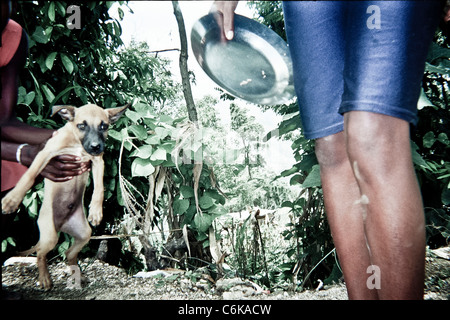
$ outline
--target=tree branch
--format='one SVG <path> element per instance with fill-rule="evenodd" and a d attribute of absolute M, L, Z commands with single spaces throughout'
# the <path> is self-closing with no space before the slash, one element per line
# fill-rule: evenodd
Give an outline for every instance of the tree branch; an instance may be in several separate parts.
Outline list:
<path fill-rule="evenodd" d="M 186 31 L 183 17 L 178 1 L 172 1 L 175 16 L 177 21 L 180 37 L 181 48 L 180 55 L 179 63 L 180 67 L 180 71 L 182 79 L 183 92 L 185 99 L 189 118 L 197 127 L 198 123 L 198 118 L 196 109 L 192 94 L 187 63 L 188 55 Z"/>
<path fill-rule="evenodd" d="M 158 53 L 173 51 L 180 51 L 180 49 L 176 48 L 172 48 L 174 49 L 165 49 L 159 50 L 149 51 L 145 52 L 151 54 L 155 53 L 155 57 L 159 56 L 158 55 Z"/>

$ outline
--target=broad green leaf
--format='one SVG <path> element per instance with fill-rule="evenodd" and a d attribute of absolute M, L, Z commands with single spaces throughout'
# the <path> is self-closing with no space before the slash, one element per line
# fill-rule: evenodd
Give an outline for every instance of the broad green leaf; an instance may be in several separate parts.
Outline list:
<path fill-rule="evenodd" d="M 41 89 L 45 96 L 47 100 L 47 101 L 51 103 L 55 98 L 54 94 L 53 94 L 47 86 L 48 85 L 42 84 L 41 87 Z"/>
<path fill-rule="evenodd" d="M 125 206 L 125 203 L 122 195 L 122 191 L 120 187 L 120 183 L 121 182 L 117 181 L 116 191 L 117 191 L 116 193 L 117 197 L 117 201 L 120 206 Z"/>
<path fill-rule="evenodd" d="M 66 251 L 67 251 L 70 246 L 70 241 L 67 240 L 63 242 L 58 248 L 58 250 L 59 254 L 65 258 Z"/>
<path fill-rule="evenodd" d="M 156 135 L 161 139 L 164 139 L 166 137 L 170 134 L 170 130 L 167 129 L 162 127 L 156 127 L 155 130 Z"/>
<path fill-rule="evenodd" d="M 139 113 L 142 117 L 153 119 L 156 117 L 150 112 L 149 111 L 150 107 L 148 104 L 139 102 L 134 105 L 134 108 L 138 114 Z"/>
<path fill-rule="evenodd" d="M 141 119 L 141 115 L 137 112 L 131 110 L 127 110 L 125 113 L 126 116 L 135 123 L 136 123 Z"/>
<path fill-rule="evenodd" d="M 438 136 L 438 141 L 445 145 L 449 146 L 450 144 L 450 140 L 448 138 L 447 134 L 442 132 Z"/>
<path fill-rule="evenodd" d="M 8 243 L 12 246 L 16 246 L 16 244 L 13 238 L 11 237 L 9 237 L 6 239 Z"/>
<path fill-rule="evenodd" d="M 200 232 L 206 232 L 208 231 L 210 226 L 212 225 L 213 217 L 209 215 L 204 213 L 205 214 L 196 214 L 194 218 L 194 221 L 195 225 Z"/>
<path fill-rule="evenodd" d="M 55 2 L 51 1 L 48 10 L 48 16 L 51 22 L 54 22 L 55 20 Z"/>
<path fill-rule="evenodd" d="M 51 39 L 51 35 L 53 30 L 53 26 L 50 26 L 46 28 L 45 31 L 44 31 L 48 39 L 49 42 Z"/>
<path fill-rule="evenodd" d="M 425 71 L 444 74 L 449 74 L 450 72 L 450 66 L 446 66 L 446 64 L 444 61 L 441 66 L 440 64 L 439 66 L 433 65 L 427 62 L 426 61 L 425 67 Z"/>
<path fill-rule="evenodd" d="M 72 62 L 68 56 L 62 53 L 60 53 L 61 60 L 65 68 L 70 75 L 73 71 L 74 67 Z"/>
<path fill-rule="evenodd" d="M 155 151 L 154 151 L 150 158 L 150 160 L 154 160 L 152 161 L 159 160 L 166 160 L 167 158 L 167 154 L 166 150 L 162 148 L 159 148 Z"/>
<path fill-rule="evenodd" d="M 79 86 L 71 86 L 66 88 L 62 91 L 55 97 L 55 102 L 54 100 L 55 104 L 60 98 L 64 96 L 71 90 L 73 90 Z"/>
<path fill-rule="evenodd" d="M 414 164 L 423 168 L 427 168 L 428 167 L 427 163 L 423 158 L 418 152 L 418 147 L 413 141 L 409 142 L 411 143 L 412 159 Z"/>
<path fill-rule="evenodd" d="M 169 116 L 164 114 L 160 116 L 160 121 L 163 122 L 168 123 L 166 124 L 171 124 L 173 123 L 173 119 Z"/>
<path fill-rule="evenodd" d="M 199 200 L 199 204 L 201 208 L 206 210 L 214 205 L 214 200 L 210 197 L 206 195 L 203 195 Z"/>
<path fill-rule="evenodd" d="M 315 154 L 316 153 L 309 153 L 311 154 L 304 155 L 302 160 L 296 165 L 297 169 L 300 170 L 304 171 L 309 172 L 312 170 L 313 166 L 318 164 L 317 158 Z"/>
<path fill-rule="evenodd" d="M 35 200 L 36 196 L 36 193 L 32 192 L 27 192 L 26 196 L 24 197 L 23 202 L 24 206 L 27 207 L 30 205 L 34 198 Z"/>
<path fill-rule="evenodd" d="M 36 95 L 34 91 L 32 91 L 28 93 L 25 97 L 25 101 L 24 101 L 26 105 L 30 105 L 33 101 Z"/>
<path fill-rule="evenodd" d="M 32 35 L 31 38 L 35 41 L 39 43 L 43 43 L 44 44 L 48 42 L 49 41 L 48 37 L 45 33 L 44 29 L 40 26 L 39 26 L 37 27 L 36 27 L 35 31 Z"/>
<path fill-rule="evenodd" d="M 45 62 L 46 67 L 50 70 L 52 69 L 55 59 L 57 55 L 57 52 L 53 52 L 49 54 L 46 59 Z"/>
<path fill-rule="evenodd" d="M 294 204 L 290 201 L 284 201 L 281 205 L 281 207 L 285 207 L 294 208 Z"/>
<path fill-rule="evenodd" d="M 321 186 L 320 169 L 319 165 L 314 165 L 311 172 L 308 175 L 302 185 L 303 188 L 317 187 Z"/>
<path fill-rule="evenodd" d="M 175 199 L 173 206 L 175 216 L 176 215 L 181 215 L 185 213 L 189 207 L 190 205 L 190 201 L 187 199 L 177 199 L 176 201 Z"/>
<path fill-rule="evenodd" d="M 298 172 L 298 168 L 295 166 L 292 167 L 292 168 L 282 171 L 280 174 L 281 177 L 285 177 L 289 176 Z"/>
<path fill-rule="evenodd" d="M 190 198 L 194 197 L 194 192 L 193 188 L 189 186 L 186 186 L 182 185 L 184 186 L 180 186 L 180 192 L 184 199 L 185 198 Z"/>
<path fill-rule="evenodd" d="M 144 145 L 140 147 L 139 148 L 139 149 L 134 152 L 131 156 L 136 156 L 140 158 L 147 159 L 152 155 L 153 150 L 152 146 L 148 145 Z"/>
<path fill-rule="evenodd" d="M 37 90 L 36 93 L 35 101 L 38 106 L 41 107 L 44 105 L 44 101 L 41 93 L 40 90 Z"/>
<path fill-rule="evenodd" d="M 115 130 L 109 130 L 108 132 L 108 136 L 116 140 L 121 141 L 122 141 L 122 134 L 119 132 Z"/>
<path fill-rule="evenodd" d="M 301 184 L 302 179 L 303 181 L 303 176 L 299 174 L 295 174 L 297 175 L 293 175 L 290 179 L 290 183 L 291 187 L 293 185 Z"/>
<path fill-rule="evenodd" d="M 299 114 L 296 113 L 295 115 L 288 119 L 281 122 L 279 126 L 278 136 L 280 136 L 297 129 L 299 128 L 300 121 L 300 117 Z M 266 139 L 270 138 L 266 136 Z"/>
<path fill-rule="evenodd" d="M 83 104 L 87 104 L 88 103 L 87 94 L 87 90 L 84 88 L 80 86 L 78 86 L 73 89 L 76 90 L 79 88 L 78 92 L 79 90 L 78 96 L 82 101 Z"/>
<path fill-rule="evenodd" d="M 18 98 L 19 100 L 17 101 L 24 101 L 24 98 L 23 98 L 26 94 L 26 89 L 22 86 L 21 85 L 18 89 Z"/>
<path fill-rule="evenodd" d="M 17 104 L 24 104 L 29 106 L 33 101 L 36 95 L 34 91 L 32 91 L 28 93 L 26 93 L 26 89 L 22 86 L 18 88 L 18 97 Z"/>
<path fill-rule="evenodd" d="M 214 205 L 210 208 L 209 208 L 208 212 L 214 217 L 220 216 L 229 212 L 228 211 L 223 205 Z"/>
<path fill-rule="evenodd" d="M 435 143 L 436 139 L 434 133 L 431 131 L 430 131 L 426 133 L 423 138 L 423 146 L 426 148 L 431 148 L 434 143 Z"/>
<path fill-rule="evenodd" d="M 134 134 L 136 138 L 137 138 L 140 140 L 144 140 L 147 138 L 148 134 L 146 130 L 143 126 L 137 125 L 132 125 L 128 127 L 128 130 Z"/>
<path fill-rule="evenodd" d="M 160 148 L 163 148 L 167 153 L 171 153 L 175 147 L 176 142 L 173 140 L 168 140 L 170 141 L 165 141 L 164 143 L 160 145 Z"/>
<path fill-rule="evenodd" d="M 159 144 L 160 144 L 160 140 L 158 136 L 156 135 L 150 135 L 145 141 L 145 143 L 154 145 Z"/>
<path fill-rule="evenodd" d="M 420 110 L 426 107 L 430 107 L 437 108 L 437 107 L 433 105 L 433 104 L 428 98 L 424 91 L 423 87 L 422 86 L 421 91 L 417 105 L 417 109 Z"/>
<path fill-rule="evenodd" d="M 44 73 L 47 71 L 48 71 L 48 69 L 45 62 L 45 57 L 43 56 L 38 56 L 36 60 L 36 62 L 40 68 L 41 72 Z"/>
<path fill-rule="evenodd" d="M 131 166 L 132 176 L 134 177 L 138 176 L 142 176 L 146 177 L 153 173 L 155 170 L 154 166 L 146 159 L 136 158 L 133 162 Z"/>
<path fill-rule="evenodd" d="M 63 17 L 65 17 L 66 13 L 66 9 L 62 4 L 60 1 L 56 1 L 55 4 L 56 4 L 56 8 L 57 10 L 59 15 Z"/>
<path fill-rule="evenodd" d="M 441 197 L 442 201 L 443 204 L 447 206 L 450 205 L 450 188 L 446 188 L 442 193 Z"/>
<path fill-rule="evenodd" d="M 191 224 L 195 215 L 196 215 L 196 207 L 195 205 L 191 205 L 184 214 L 184 219 L 183 224 Z"/>

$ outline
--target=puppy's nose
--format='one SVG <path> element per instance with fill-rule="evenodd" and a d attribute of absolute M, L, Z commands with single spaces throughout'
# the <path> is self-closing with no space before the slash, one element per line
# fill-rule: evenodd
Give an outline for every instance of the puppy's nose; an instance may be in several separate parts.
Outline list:
<path fill-rule="evenodd" d="M 90 149 L 95 152 L 99 151 L 101 146 L 100 145 L 100 144 L 96 142 L 92 142 L 90 146 Z"/>

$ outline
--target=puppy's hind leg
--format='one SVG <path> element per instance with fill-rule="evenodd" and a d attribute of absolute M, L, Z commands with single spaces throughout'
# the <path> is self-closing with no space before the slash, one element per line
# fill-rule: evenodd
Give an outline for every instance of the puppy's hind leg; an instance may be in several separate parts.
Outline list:
<path fill-rule="evenodd" d="M 39 283 L 41 288 L 48 290 L 52 288 L 52 283 L 48 269 L 46 256 L 56 245 L 58 241 L 58 236 L 54 224 L 52 217 L 53 216 L 51 211 L 44 212 L 41 208 L 41 212 L 38 219 L 38 224 L 40 232 L 40 238 L 38 243 L 36 246 L 38 270 L 39 270 Z M 44 204 L 42 208 L 46 207 Z"/>
<path fill-rule="evenodd" d="M 91 234 L 91 229 L 86 219 L 82 203 L 75 210 L 68 220 L 61 226 L 61 231 L 62 231 L 74 237 L 74 242 L 70 248 L 66 251 L 66 255 L 68 262 L 68 266 L 77 266 L 78 254 L 85 245 L 89 242 Z M 82 281 L 86 280 L 82 276 Z"/>

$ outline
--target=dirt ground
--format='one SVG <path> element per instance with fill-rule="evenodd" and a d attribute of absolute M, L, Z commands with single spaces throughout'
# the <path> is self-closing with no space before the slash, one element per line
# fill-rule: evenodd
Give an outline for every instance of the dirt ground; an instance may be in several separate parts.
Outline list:
<path fill-rule="evenodd" d="M 323 287 L 320 291 L 310 290 L 299 292 L 280 291 L 270 292 L 263 290 L 253 283 L 235 278 L 231 279 L 225 279 L 227 283 L 213 280 L 207 273 L 187 271 L 171 270 L 164 272 L 143 273 L 144 276 L 152 276 L 147 278 L 127 275 L 123 269 L 109 265 L 98 260 L 87 259 L 80 262 L 80 267 L 87 279 L 87 283 L 82 283 L 81 288 L 76 288 L 77 283 L 71 277 L 67 265 L 61 261 L 50 264 L 49 269 L 54 285 L 53 289 L 47 292 L 37 287 L 38 273 L 36 265 L 20 263 L 2 267 L 2 296 L 7 292 L 14 292 L 16 297 L 29 300 L 223 300 L 237 299 L 264 300 L 348 300 L 344 284 Z M 425 300 L 450 300 L 450 261 L 428 254 L 426 267 Z"/>

